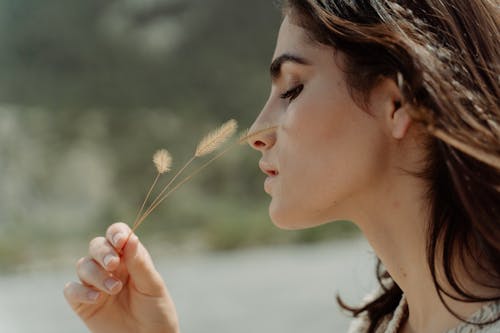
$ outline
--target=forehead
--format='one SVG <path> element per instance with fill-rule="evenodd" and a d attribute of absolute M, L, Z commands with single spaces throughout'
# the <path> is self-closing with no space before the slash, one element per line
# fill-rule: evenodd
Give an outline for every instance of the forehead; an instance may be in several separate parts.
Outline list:
<path fill-rule="evenodd" d="M 297 56 L 305 60 L 311 65 L 316 66 L 338 66 L 338 61 L 343 64 L 344 58 L 342 52 L 340 52 L 332 46 L 322 44 L 312 39 L 305 28 L 303 28 L 295 23 L 293 19 L 286 15 L 281 25 L 277 40 L 273 59 L 276 59 L 284 54 L 289 54 Z"/>
<path fill-rule="evenodd" d="M 305 29 L 295 24 L 288 15 L 286 15 L 281 25 L 279 32 L 275 50 L 274 57 L 276 57 L 284 53 L 288 53 L 299 52 L 303 53 L 307 48 L 312 48 L 313 44 L 307 34 Z"/>

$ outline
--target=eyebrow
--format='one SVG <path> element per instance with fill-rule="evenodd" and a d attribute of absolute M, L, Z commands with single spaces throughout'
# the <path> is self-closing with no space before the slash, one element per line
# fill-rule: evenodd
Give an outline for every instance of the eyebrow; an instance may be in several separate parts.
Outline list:
<path fill-rule="evenodd" d="M 296 63 L 302 65 L 311 65 L 308 61 L 303 58 L 292 54 L 286 53 L 281 55 L 272 61 L 269 71 L 270 71 L 270 75 L 273 81 L 278 79 L 281 75 L 281 68 L 283 64 L 287 62 L 291 62 Z"/>

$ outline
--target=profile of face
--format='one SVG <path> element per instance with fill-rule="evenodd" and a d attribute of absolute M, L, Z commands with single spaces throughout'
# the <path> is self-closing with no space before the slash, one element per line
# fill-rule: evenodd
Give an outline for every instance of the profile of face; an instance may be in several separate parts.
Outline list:
<path fill-rule="evenodd" d="M 274 224 L 283 229 L 300 229 L 319 225 L 330 221 L 346 219 L 355 221 L 358 216 L 363 213 L 364 205 L 373 205 L 387 181 L 388 172 L 391 168 L 391 152 L 394 135 L 388 125 L 391 121 L 389 113 L 377 109 L 393 108 L 393 100 L 398 98 L 396 89 L 393 98 L 379 98 L 376 87 L 370 95 L 370 105 L 367 111 L 356 104 L 349 92 L 342 69 L 342 54 L 329 47 L 312 42 L 304 29 L 294 23 L 290 17 L 286 16 L 281 26 L 271 68 L 272 85 L 269 98 L 251 128 L 251 132 L 274 125 L 275 129 L 252 138 L 250 144 L 262 153 L 259 166 L 268 176 L 264 184 L 265 191 L 272 197 L 269 209 L 270 216 Z"/>

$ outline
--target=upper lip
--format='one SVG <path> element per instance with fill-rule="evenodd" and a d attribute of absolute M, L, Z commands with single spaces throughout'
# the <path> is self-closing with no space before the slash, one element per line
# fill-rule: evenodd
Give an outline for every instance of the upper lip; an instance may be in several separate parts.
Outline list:
<path fill-rule="evenodd" d="M 276 167 L 275 167 L 270 163 L 266 161 L 262 160 L 259 161 L 259 166 L 262 171 L 267 175 L 271 177 L 273 176 L 277 176 L 279 173 Z"/>

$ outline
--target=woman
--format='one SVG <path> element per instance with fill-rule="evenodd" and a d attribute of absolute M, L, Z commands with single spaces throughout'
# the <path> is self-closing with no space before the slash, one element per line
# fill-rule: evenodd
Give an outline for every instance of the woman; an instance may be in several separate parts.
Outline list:
<path fill-rule="evenodd" d="M 354 221 L 364 233 L 380 260 L 376 273 L 382 287 L 359 308 L 351 308 L 338 301 L 356 317 L 351 332 L 500 332 L 500 326 L 500 190 L 499 31 L 499 5 L 492 0 L 401 0 L 397 1 L 289 0 L 284 4 L 284 15 L 271 68 L 272 87 L 269 99 L 253 126 L 252 132 L 270 126 L 276 128 L 251 138 L 250 145 L 263 154 L 259 166 L 268 176 L 263 187 L 272 198 L 269 210 L 274 224 L 285 229 L 302 229 L 337 220 L 348 219 Z M 70 283 L 65 288 L 66 299 L 93 332 L 179 332 L 174 305 L 146 250 L 134 235 L 125 246 L 128 226 L 114 223 L 105 236 L 91 240 L 89 256 L 79 260 L 77 272 L 82 284 Z M 123 247 L 125 253 L 119 258 L 116 250 Z"/>

